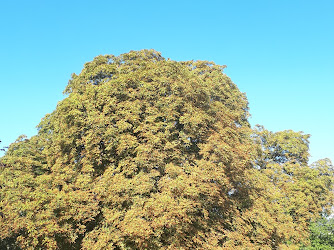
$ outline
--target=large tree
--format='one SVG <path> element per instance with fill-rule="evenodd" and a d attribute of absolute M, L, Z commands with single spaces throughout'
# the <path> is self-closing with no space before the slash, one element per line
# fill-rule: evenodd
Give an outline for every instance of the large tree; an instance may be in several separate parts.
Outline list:
<path fill-rule="evenodd" d="M 296 245 L 308 237 L 306 230 L 289 233 L 290 229 L 298 229 L 310 220 L 308 212 L 284 207 L 291 206 L 288 191 L 295 191 L 294 187 L 285 187 L 283 182 L 273 182 L 273 174 L 266 172 L 276 164 L 281 168 L 288 161 L 269 154 L 264 149 L 249 125 L 247 99 L 223 72 L 223 67 L 207 61 L 178 62 L 163 58 L 158 52 L 151 50 L 129 52 L 116 57 L 112 55 L 99 56 L 87 64 L 79 75 L 73 75 L 65 91 L 68 97 L 61 101 L 54 112 L 45 116 L 39 125 L 39 134 L 29 139 L 22 137 L 11 145 L 3 158 L 0 173 L 1 199 L 0 236 L 2 245 L 18 246 L 24 249 L 46 248 L 51 249 L 189 249 L 200 248 L 215 249 L 236 247 L 270 249 L 292 243 Z M 304 146 L 300 152 L 290 151 L 297 164 L 304 164 Z M 293 175 L 297 181 L 301 170 L 296 170 Z M 311 206 L 326 205 L 315 200 Z M 276 150 L 286 157 L 285 148 Z M 281 159 L 278 163 L 272 164 L 269 159 Z M 309 213 L 319 213 L 316 208 Z M 317 175 L 318 171 L 309 174 Z"/>

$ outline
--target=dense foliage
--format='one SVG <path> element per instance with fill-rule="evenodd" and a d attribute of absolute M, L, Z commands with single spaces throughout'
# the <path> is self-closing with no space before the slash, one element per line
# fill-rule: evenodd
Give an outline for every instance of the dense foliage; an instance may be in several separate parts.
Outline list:
<path fill-rule="evenodd" d="M 54 112 L 45 116 L 38 127 L 38 134 L 29 139 L 21 137 L 11 145 L 1 161 L 0 172 L 0 247 L 35 249 L 212 249 L 226 248 L 257 249 L 293 248 L 303 244 L 309 244 L 309 224 L 328 211 L 332 204 L 333 170 L 329 161 L 320 161 L 313 166 L 308 166 L 308 135 L 299 132 L 287 131 L 272 133 L 259 126 L 253 130 L 249 127 L 247 99 L 223 72 L 223 67 L 207 61 L 178 62 L 163 58 L 157 51 L 143 49 L 118 56 L 99 56 L 87 64 L 79 75 L 73 75 L 65 91 L 69 96 L 61 101 Z"/>
<path fill-rule="evenodd" d="M 334 243 L 334 218 L 322 218 L 317 221 L 312 223 L 310 227 L 311 235 L 310 237 L 311 241 L 311 245 L 308 247 L 303 248 L 303 249 L 308 250 L 315 250 L 319 249 L 324 250 L 329 250 L 333 249 Z"/>

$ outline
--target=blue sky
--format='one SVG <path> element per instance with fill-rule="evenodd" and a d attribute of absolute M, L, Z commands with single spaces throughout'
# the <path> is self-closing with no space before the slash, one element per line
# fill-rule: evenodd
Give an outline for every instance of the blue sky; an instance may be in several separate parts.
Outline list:
<path fill-rule="evenodd" d="M 310 1 L 306 0 L 254 1 L 245 0 L 195 1 L 98 1 L 33 1 L 0 1 L 0 106 L 0 138 L 4 147 L 9 144 L 22 134 L 32 136 L 37 132 L 35 127 L 44 115 L 53 111 L 60 100 L 65 97 L 62 94 L 72 72 L 79 73 L 86 62 L 101 54 L 112 54 L 117 55 L 133 50 L 152 48 L 161 52 L 164 57 L 174 60 L 208 60 L 223 65 L 227 65 L 225 72 L 237 85 L 242 92 L 246 92 L 250 104 L 251 124 L 263 124 L 268 130 L 276 131 L 291 129 L 311 134 L 310 152 L 312 156 L 311 161 L 327 157 L 334 161 L 334 100 L 332 96 L 334 91 L 334 0 Z"/>

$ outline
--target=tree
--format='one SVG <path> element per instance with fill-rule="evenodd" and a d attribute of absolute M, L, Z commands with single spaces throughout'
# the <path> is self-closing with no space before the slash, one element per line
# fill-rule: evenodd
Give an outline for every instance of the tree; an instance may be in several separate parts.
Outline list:
<path fill-rule="evenodd" d="M 255 167 L 269 178 L 275 189 L 280 192 L 280 197 L 274 201 L 282 206 L 280 210 L 290 217 L 290 222 L 291 232 L 298 233 L 289 239 L 290 242 L 299 243 L 296 239 L 299 235 L 301 244 L 308 245 L 309 226 L 319 219 L 320 216 L 328 216 L 331 212 L 333 204 L 333 182 L 334 173 L 332 164 L 329 159 L 320 160 L 308 166 L 309 156 L 308 150 L 309 146 L 308 139 L 311 135 L 306 135 L 302 132 L 296 132 L 289 130 L 275 133 L 268 131 L 262 126 L 256 126 L 253 137 L 259 146 L 258 149 L 258 156 L 255 162 Z"/>
<path fill-rule="evenodd" d="M 268 163 L 272 163 L 283 164 L 289 162 L 293 162 L 301 164 L 307 164 L 309 159 L 309 141 L 310 135 L 306 134 L 302 132 L 296 132 L 291 130 L 287 130 L 274 133 L 265 129 L 262 125 L 256 125 L 253 136 L 257 144 L 261 145 L 258 150 L 259 154 L 257 158 L 257 166 L 261 168 L 265 168 Z"/>
<path fill-rule="evenodd" d="M 273 171 L 275 164 L 267 161 L 273 156 L 255 149 L 262 144 L 254 142 L 254 134 L 248 123 L 248 105 L 246 97 L 223 72 L 223 67 L 207 61 L 178 62 L 163 58 L 158 52 L 151 50 L 134 51 L 118 56 L 109 55 L 96 57 L 92 62 L 86 63 L 80 75 L 73 74 L 64 92 L 69 96 L 61 101 L 54 112 L 45 116 L 39 125 L 39 134 L 29 139 L 22 137 L 12 144 L 1 161 L 4 165 L 0 171 L 1 199 L 0 236 L 3 245 L 14 244 L 24 249 L 158 249 L 234 248 L 248 249 L 255 248 L 268 249 L 284 246 L 290 240 L 296 245 L 309 236 L 304 230 L 292 232 L 288 230 L 302 228 L 304 220 L 298 219 L 309 216 L 308 212 L 298 210 L 296 220 L 292 216 L 287 189 L 297 192 L 298 188 L 285 187 L 283 182 L 273 182 L 273 177 L 267 171 Z M 304 163 L 305 152 L 291 152 L 298 165 Z M 305 173 L 293 170 L 296 180 Z M 255 159 L 262 164 L 260 168 L 253 165 Z M 281 167 L 291 160 L 277 163 Z M 276 151 L 286 153 L 286 147 Z M 315 199 L 314 206 L 321 204 Z"/>
<path fill-rule="evenodd" d="M 327 213 L 322 213 L 322 217 L 315 221 L 310 224 L 310 239 L 311 245 L 302 249 L 332 249 L 334 245 L 334 221 L 333 214 L 329 215 L 328 211 Z M 334 169 L 332 164 L 329 159 L 324 159 L 316 162 L 312 164 L 312 167 L 319 170 L 320 174 L 320 178 L 325 179 L 326 183 L 327 189 L 333 192 L 333 181 Z M 331 212 L 333 213 L 333 209 Z M 333 203 L 330 204 L 333 205 Z"/>
<path fill-rule="evenodd" d="M 311 229 L 311 237 L 310 235 L 311 242 L 311 246 L 304 249 L 319 249 L 328 250 L 333 249 L 334 243 L 334 219 L 332 218 L 322 218 L 317 221 L 311 224 L 310 231 Z"/>

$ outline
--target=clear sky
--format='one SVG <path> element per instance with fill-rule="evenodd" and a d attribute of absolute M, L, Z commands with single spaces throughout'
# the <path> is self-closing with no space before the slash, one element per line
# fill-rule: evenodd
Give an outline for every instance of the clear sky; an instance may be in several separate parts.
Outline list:
<path fill-rule="evenodd" d="M 164 57 L 174 60 L 209 60 L 221 65 L 227 65 L 225 72 L 237 85 L 242 92 L 246 92 L 250 104 L 251 124 L 263 124 L 268 130 L 276 131 L 291 129 L 311 134 L 310 152 L 312 156 L 311 161 L 327 157 L 334 161 L 334 18 L 334 0 L 309 1 L 305 0 L 251 0 L 184 1 L 180 0 L 158 1 L 133 0 L 123 1 L 89 1 L 61 0 L 55 1 L 13 0 L 0 2 L 0 132 L 1 146 L 7 146 L 23 133 L 30 137 L 37 133 L 36 126 L 44 115 L 53 111 L 60 100 L 64 97 L 62 93 L 72 73 L 80 73 L 84 63 L 101 54 L 112 54 L 117 55 L 133 50 L 148 49 L 152 48 L 161 52 Z"/>

